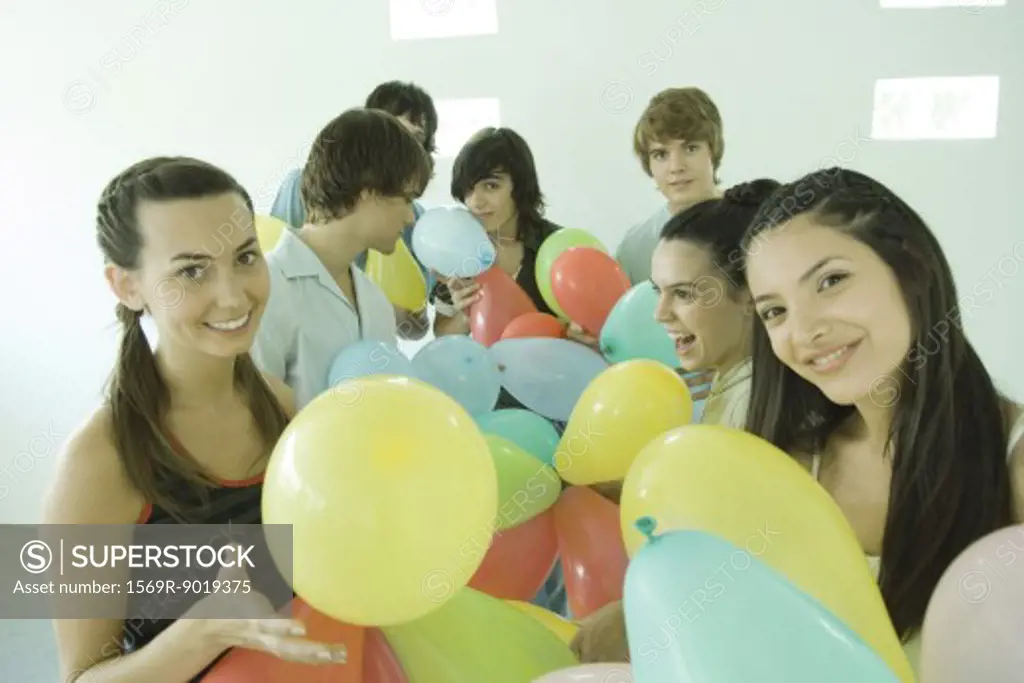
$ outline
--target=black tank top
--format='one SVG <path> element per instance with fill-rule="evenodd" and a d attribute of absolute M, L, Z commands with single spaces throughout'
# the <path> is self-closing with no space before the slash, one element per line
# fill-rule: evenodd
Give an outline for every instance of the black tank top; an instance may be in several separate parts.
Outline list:
<path fill-rule="evenodd" d="M 208 490 L 205 506 L 186 481 L 172 481 L 170 485 L 175 498 L 187 510 L 202 510 L 194 515 L 189 524 L 261 524 L 261 503 L 264 474 L 260 474 L 245 480 L 222 480 L 219 487 Z M 121 647 L 126 654 L 139 650 L 174 623 L 174 619 L 134 619 L 126 623 L 122 630 Z M 171 513 L 157 505 L 146 504 L 136 524 L 181 524 Z M 199 681 L 219 661 L 219 657 L 190 681 Z M 187 452 L 178 440 L 169 435 L 172 446 L 180 453 Z M 273 605 L 278 609 L 284 605 Z"/>

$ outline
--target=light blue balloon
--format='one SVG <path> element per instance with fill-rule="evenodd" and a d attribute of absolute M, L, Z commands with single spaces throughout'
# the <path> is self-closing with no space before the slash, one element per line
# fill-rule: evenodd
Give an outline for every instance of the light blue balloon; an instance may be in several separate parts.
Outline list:
<path fill-rule="evenodd" d="M 496 263 L 496 251 L 483 226 L 468 210 L 459 206 L 431 208 L 422 214 L 415 224 L 412 235 L 412 245 L 415 256 L 424 266 L 444 276 L 465 278 L 478 276 Z"/>
<path fill-rule="evenodd" d="M 336 356 L 330 367 L 328 375 L 328 386 L 333 387 L 344 380 L 382 374 L 410 376 L 414 376 L 412 364 L 396 345 L 374 340 L 360 340 L 343 348 Z"/>
<path fill-rule="evenodd" d="M 550 419 L 567 422 L 583 391 L 598 375 L 610 366 L 600 354 L 586 346 L 566 339 L 550 338 L 514 338 L 499 341 L 490 347 L 490 351 L 502 372 L 502 384 L 517 400 L 531 410 Z"/>
<path fill-rule="evenodd" d="M 486 348 L 468 336 L 448 335 L 431 340 L 417 352 L 412 361 L 412 367 L 419 379 L 436 387 L 457 401 L 472 415 L 480 414 L 492 411 L 497 402 L 501 385 L 501 377 L 494 359 L 488 354 Z"/>
<path fill-rule="evenodd" d="M 678 368 L 680 364 L 673 340 L 655 318 L 655 313 L 658 303 L 658 295 L 652 283 L 648 281 L 637 284 L 616 303 L 601 329 L 600 346 L 602 353 L 612 364 L 635 359 L 648 359 L 660 362 L 671 368 Z"/>
<path fill-rule="evenodd" d="M 477 424 L 484 433 L 500 436 L 513 442 L 545 464 L 554 467 L 554 457 L 559 441 L 559 436 L 553 425 L 546 419 L 528 410 L 510 408 L 490 412 L 476 416 Z"/>
<path fill-rule="evenodd" d="M 653 538 L 638 551 L 628 566 L 624 589 L 624 608 L 633 672 L 637 681 L 662 683 L 899 683 L 895 674 L 848 626 L 783 576 L 756 558 L 773 539 L 754 530 L 744 549 L 702 531 L 674 531 Z M 644 517 L 637 526 L 650 535 L 653 530 L 653 520 Z"/>

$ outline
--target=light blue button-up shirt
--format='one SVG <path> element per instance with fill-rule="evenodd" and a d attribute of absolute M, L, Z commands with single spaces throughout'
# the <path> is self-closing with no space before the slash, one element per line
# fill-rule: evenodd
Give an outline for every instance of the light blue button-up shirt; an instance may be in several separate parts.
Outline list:
<path fill-rule="evenodd" d="M 267 256 L 271 282 L 270 297 L 262 318 L 251 353 L 254 361 L 259 368 L 283 380 L 294 391 L 297 407 L 301 408 L 329 387 L 330 366 L 343 348 L 361 339 L 377 340 L 397 345 L 395 309 L 382 290 L 357 267 L 351 268 L 357 302 L 350 302 L 315 253 L 292 231 L 285 231 L 276 246 Z"/>

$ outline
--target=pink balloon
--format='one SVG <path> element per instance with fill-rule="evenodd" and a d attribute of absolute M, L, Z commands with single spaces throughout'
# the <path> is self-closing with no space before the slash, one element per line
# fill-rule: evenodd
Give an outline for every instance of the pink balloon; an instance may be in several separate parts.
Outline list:
<path fill-rule="evenodd" d="M 1024 524 L 998 530 L 973 543 L 946 570 L 930 600 L 921 635 L 921 655 L 919 672 L 924 683 L 991 683 L 1024 680 L 1024 650 L 1021 646 L 1024 635 Z"/>
<path fill-rule="evenodd" d="M 531 683 L 634 683 L 630 665 L 626 663 L 601 663 L 578 666 L 553 672 L 535 680 Z"/>

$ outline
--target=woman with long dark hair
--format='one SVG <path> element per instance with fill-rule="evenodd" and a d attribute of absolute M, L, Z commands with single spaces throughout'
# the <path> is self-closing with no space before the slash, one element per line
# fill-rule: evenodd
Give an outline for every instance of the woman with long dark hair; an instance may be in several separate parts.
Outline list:
<path fill-rule="evenodd" d="M 748 281 L 760 325 L 754 325 L 752 391 L 746 429 L 799 458 L 837 501 L 875 567 L 890 617 L 916 667 L 918 636 L 931 595 L 944 571 L 967 546 L 992 531 L 1024 520 L 1024 423 L 1021 406 L 1001 395 L 961 326 L 960 304 L 950 267 L 937 240 L 917 212 L 878 181 L 853 171 L 834 168 L 818 171 L 780 188 L 762 205 L 745 238 L 743 248 Z"/>
<path fill-rule="evenodd" d="M 145 159 L 118 174 L 104 189 L 97 208 L 97 240 L 104 257 L 106 278 L 118 301 L 116 309 L 122 338 L 104 402 L 67 442 L 43 513 L 45 524 L 259 524 L 263 472 L 271 452 L 295 409 L 290 390 L 280 381 L 260 373 L 248 354 L 269 296 L 269 272 L 256 237 L 251 196 L 227 172 L 194 158 Z M 64 681 L 85 677 L 95 683 L 139 681 L 177 683 L 196 679 L 230 647 L 246 647 L 305 662 L 323 662 L 344 657 L 343 651 L 296 637 L 302 624 L 275 616 L 270 599 L 254 590 L 239 598 L 252 608 L 252 619 L 198 618 L 133 620 L 106 618 L 55 620 L 56 637 Z M 155 352 L 141 326 L 144 314 L 151 318 L 159 337 Z M 187 614 L 213 616 L 203 604 L 221 597 L 212 594 L 198 600 Z"/>

